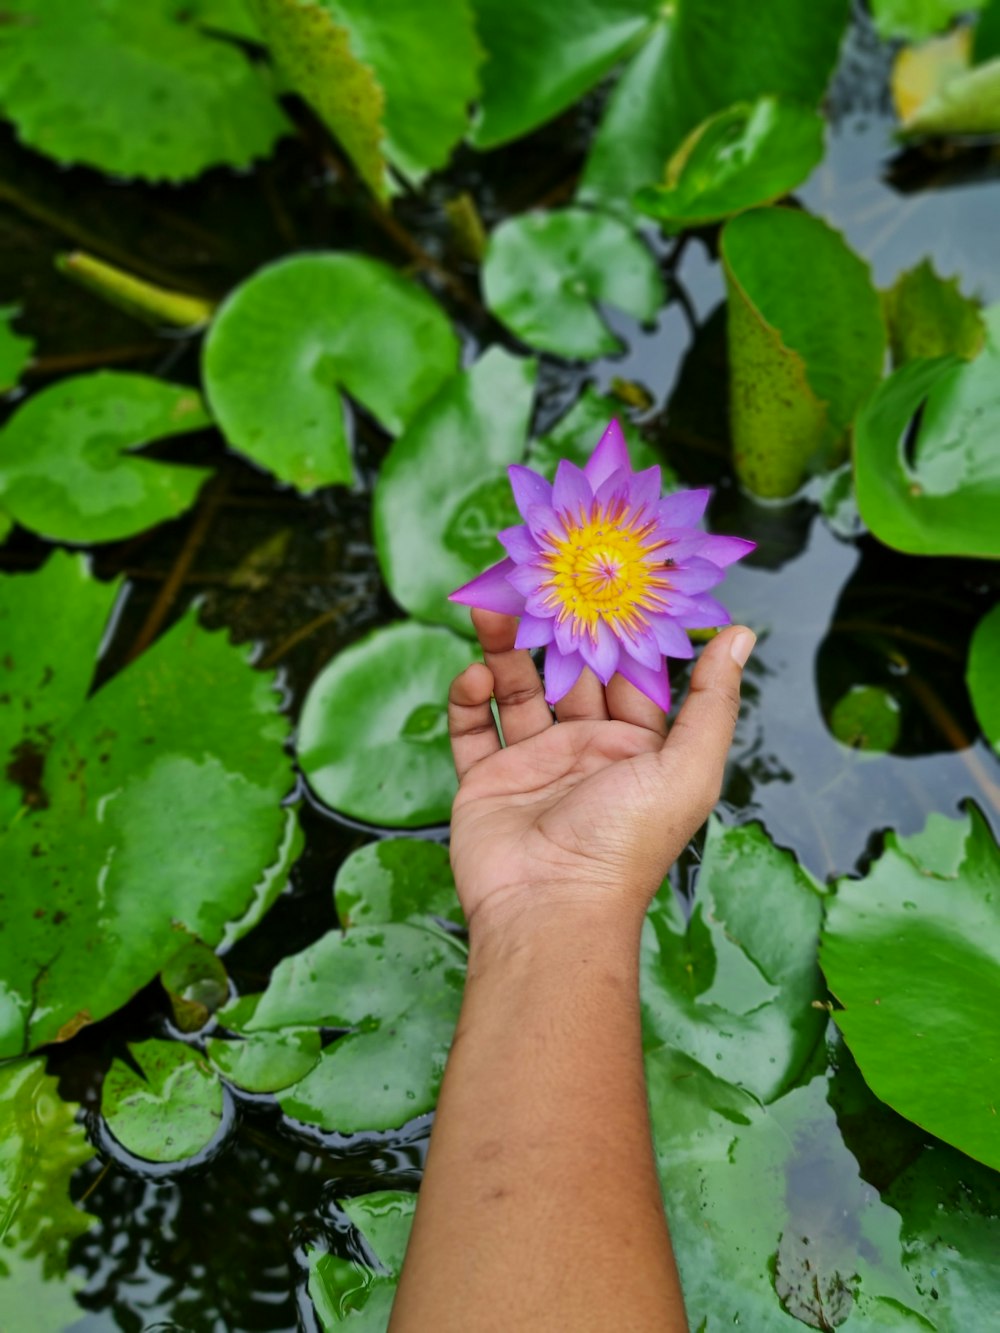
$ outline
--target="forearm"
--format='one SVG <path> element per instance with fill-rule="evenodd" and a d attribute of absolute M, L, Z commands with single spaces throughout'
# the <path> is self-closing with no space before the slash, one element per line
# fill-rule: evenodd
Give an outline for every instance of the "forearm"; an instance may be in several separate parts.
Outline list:
<path fill-rule="evenodd" d="M 600 910 L 530 912 L 500 928 L 473 932 L 469 973 L 460 1021 L 446 1072 L 410 1246 L 391 1323 L 392 1333 L 463 1333 L 613 1330 L 665 1333 L 686 1328 L 653 1159 L 641 1051 L 638 991 L 639 921 L 612 920 Z"/>

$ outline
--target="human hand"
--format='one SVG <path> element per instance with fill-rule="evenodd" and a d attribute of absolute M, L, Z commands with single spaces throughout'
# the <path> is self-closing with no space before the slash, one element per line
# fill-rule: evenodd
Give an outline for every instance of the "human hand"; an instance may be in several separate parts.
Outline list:
<path fill-rule="evenodd" d="M 608 909 L 616 919 L 630 918 L 638 925 L 663 876 L 716 803 L 738 713 L 741 670 L 755 642 L 751 630 L 737 626 L 726 629 L 706 646 L 693 672 L 689 694 L 666 738 L 664 712 L 619 675 L 605 688 L 589 670 L 556 706 L 557 726 L 544 699 L 540 678 L 528 652 L 514 649 L 516 618 L 474 609 L 472 615 L 486 663 L 474 663 L 454 680 L 449 696 L 449 728 L 460 785 L 453 809 L 451 852 L 457 887 L 471 929 L 568 903 Z M 489 704 L 496 698 L 506 748 L 502 748 Z"/>

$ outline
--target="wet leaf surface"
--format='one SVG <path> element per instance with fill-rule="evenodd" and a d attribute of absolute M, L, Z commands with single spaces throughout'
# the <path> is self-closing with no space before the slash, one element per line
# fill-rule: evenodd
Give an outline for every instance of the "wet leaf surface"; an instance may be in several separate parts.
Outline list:
<path fill-rule="evenodd" d="M 177 1042 L 155 1040 L 130 1044 L 129 1053 L 139 1072 L 121 1059 L 114 1061 L 103 1084 L 101 1108 L 105 1122 L 116 1139 L 134 1156 L 153 1162 L 172 1163 L 197 1155 L 211 1143 L 221 1129 L 223 1117 L 223 1091 L 214 1070 L 201 1052 Z"/>
<path fill-rule="evenodd" d="M 957 278 L 945 279 L 938 276 L 930 262 L 925 260 L 900 276 L 891 288 L 883 294 L 883 309 L 888 329 L 893 362 L 896 367 L 920 358 L 926 359 L 951 355 L 970 360 L 982 350 L 986 335 L 978 301 L 962 294 Z"/>
<path fill-rule="evenodd" d="M 462 926 L 465 920 L 457 897 L 447 848 L 442 844 L 411 838 L 392 838 L 368 844 L 351 854 L 342 864 L 337 873 L 334 890 L 338 919 L 345 929 L 355 926 L 407 921 L 413 917 L 436 916 Z"/>
<path fill-rule="evenodd" d="M 387 1323 L 415 1211 L 415 1195 L 396 1191 L 378 1191 L 346 1200 L 341 1205 L 363 1244 L 367 1263 L 316 1250 L 309 1250 L 309 1292 L 324 1331 L 347 1323 L 359 1333 L 383 1333 Z"/>

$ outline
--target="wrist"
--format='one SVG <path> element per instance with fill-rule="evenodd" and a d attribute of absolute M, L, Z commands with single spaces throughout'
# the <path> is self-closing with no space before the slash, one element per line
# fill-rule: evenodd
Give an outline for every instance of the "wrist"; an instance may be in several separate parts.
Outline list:
<path fill-rule="evenodd" d="M 547 955 L 584 945 L 591 951 L 637 957 L 644 911 L 631 892 L 625 893 L 620 886 L 541 884 L 519 886 L 495 893 L 478 904 L 469 917 L 470 949 L 473 958 L 512 958 L 517 955 Z"/>

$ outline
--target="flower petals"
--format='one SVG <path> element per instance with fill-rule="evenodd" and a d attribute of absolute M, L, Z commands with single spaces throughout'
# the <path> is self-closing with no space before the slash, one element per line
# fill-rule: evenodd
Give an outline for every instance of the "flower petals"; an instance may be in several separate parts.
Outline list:
<path fill-rule="evenodd" d="M 545 698 L 548 703 L 555 704 L 565 696 L 579 678 L 584 666 L 583 658 L 577 653 L 564 654 L 554 645 L 550 645 L 546 651 L 544 668 Z"/>
<path fill-rule="evenodd" d="M 497 535 L 499 540 L 510 557 L 518 564 L 527 563 L 536 558 L 539 553 L 537 545 L 525 525 L 516 525 L 500 531 Z"/>
<path fill-rule="evenodd" d="M 615 472 L 623 469 L 629 470 L 630 462 L 624 438 L 618 420 L 614 419 L 610 423 L 603 434 L 596 448 L 584 468 L 584 472 L 594 492 Z"/>
<path fill-rule="evenodd" d="M 658 668 L 661 664 L 663 655 L 651 628 L 643 628 L 634 635 L 622 636 L 621 643 L 623 651 L 640 663 L 652 669 Z"/>
<path fill-rule="evenodd" d="M 507 577 L 510 584 L 526 597 L 539 590 L 546 577 L 546 572 L 538 566 L 533 564 L 515 564 L 513 568 L 509 571 Z"/>
<path fill-rule="evenodd" d="M 508 473 L 516 505 L 522 516 L 527 520 L 527 512 L 531 505 L 541 504 L 550 506 L 552 502 L 552 487 L 545 479 L 531 469 L 521 465 L 514 464 L 508 467 Z"/>
<path fill-rule="evenodd" d="M 671 697 L 668 673 L 665 662 L 658 670 L 653 670 L 639 663 L 626 655 L 623 655 L 619 667 L 619 673 L 666 713 L 670 710 Z"/>
<path fill-rule="evenodd" d="M 525 613 L 521 618 L 517 631 L 514 646 L 518 649 L 530 649 L 548 646 L 553 641 L 554 623 L 552 619 L 539 618 Z"/>
<path fill-rule="evenodd" d="M 656 506 L 659 500 L 662 486 L 661 466 L 655 465 L 640 472 L 631 474 L 628 483 L 628 498 L 630 506 L 637 509 L 647 506 L 652 507 Z"/>
<path fill-rule="evenodd" d="M 492 566 L 478 576 L 449 595 L 450 601 L 504 614 L 521 615 L 525 608 L 525 598 L 508 580 L 506 575 L 516 567 L 509 557 Z"/>
<path fill-rule="evenodd" d="M 724 577 L 722 569 L 709 560 L 692 557 L 682 565 L 668 570 L 666 576 L 671 588 L 688 595 L 700 593 L 716 586 Z"/>
<path fill-rule="evenodd" d="M 712 492 L 706 488 L 702 489 L 679 491 L 662 499 L 659 503 L 659 517 L 664 525 L 670 527 L 692 527 L 701 520 Z"/>
<path fill-rule="evenodd" d="M 723 605 L 706 593 L 690 596 L 677 593 L 670 596 L 671 605 L 670 613 L 684 628 L 708 628 L 724 626 L 731 623 L 731 616 Z"/>
<path fill-rule="evenodd" d="M 529 506 L 525 515 L 528 529 L 531 535 L 537 542 L 542 543 L 557 534 L 561 529 L 558 513 L 549 505 L 541 504 L 534 504 Z"/>
<path fill-rule="evenodd" d="M 629 488 L 632 475 L 627 468 L 617 470 L 609 475 L 595 490 L 595 501 L 599 507 L 606 508 L 614 499 L 619 498 L 627 505 L 628 501 Z"/>
<path fill-rule="evenodd" d="M 596 640 L 588 634 L 582 635 L 579 642 L 579 652 L 585 662 L 594 672 L 602 683 L 606 685 L 617 669 L 621 653 L 618 639 L 605 621 L 598 619 L 596 627 Z"/>
<path fill-rule="evenodd" d="M 649 615 L 649 620 L 651 629 L 660 650 L 664 655 L 678 659 L 690 659 L 694 654 L 694 649 L 687 635 L 679 623 L 668 615 Z"/>
<path fill-rule="evenodd" d="M 712 534 L 704 535 L 698 554 L 702 557 L 721 567 L 727 566 L 755 550 L 757 543 L 736 537 Z"/>
<path fill-rule="evenodd" d="M 577 521 L 589 510 L 593 500 L 593 491 L 584 471 L 568 460 L 564 459 L 559 462 L 556 472 L 552 495 L 552 507 L 560 511 L 568 511 Z"/>

